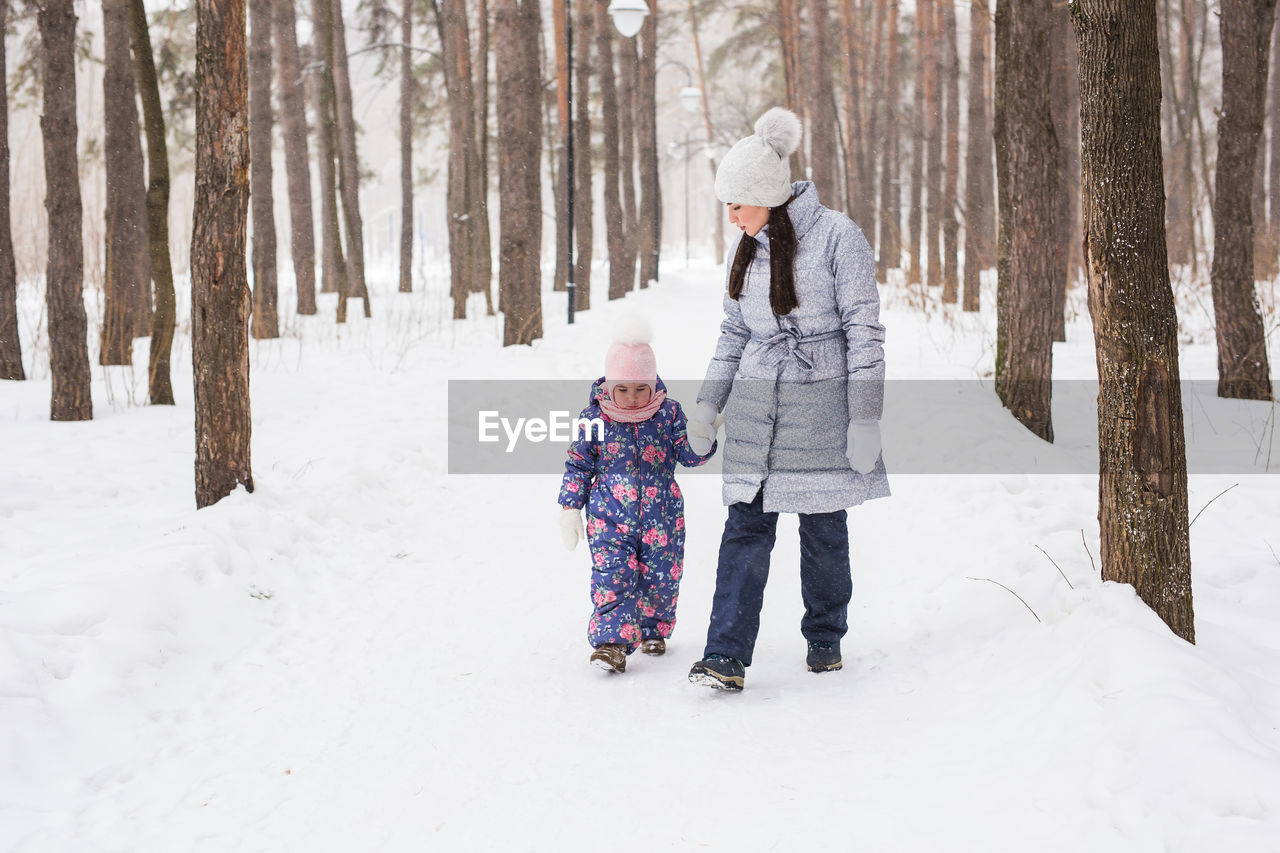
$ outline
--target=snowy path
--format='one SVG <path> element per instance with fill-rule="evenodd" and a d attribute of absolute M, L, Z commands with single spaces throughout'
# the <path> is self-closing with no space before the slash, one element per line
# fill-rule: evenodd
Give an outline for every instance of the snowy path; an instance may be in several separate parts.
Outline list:
<path fill-rule="evenodd" d="M 500 351 L 485 318 L 419 340 L 408 330 L 426 298 L 384 296 L 374 323 L 352 325 L 334 347 L 331 328 L 254 347 L 254 494 L 239 493 L 199 514 L 191 508 L 191 411 L 99 406 L 91 424 L 49 424 L 47 380 L 0 386 L 0 436 L 13 455 L 0 468 L 0 843 L 2 851 L 282 851 L 824 849 L 915 851 L 1269 851 L 1280 834 L 1280 567 L 1280 478 L 1193 477 L 1192 512 L 1237 481 L 1192 527 L 1198 646 L 1178 642 L 1126 587 L 1100 584 L 1081 543 L 1082 528 L 1096 560 L 1096 479 L 1085 476 L 896 477 L 886 449 L 895 497 L 850 512 L 855 587 L 844 671 L 818 677 L 803 671 L 795 518 L 782 520 L 756 658 L 740 697 L 693 688 L 684 678 L 704 639 L 723 511 L 717 478 L 684 473 L 690 532 L 679 624 L 665 659 L 632 658 L 626 675 L 612 678 L 586 665 L 586 553 L 561 551 L 554 524 L 557 477 L 448 477 L 444 457 L 447 378 L 595 377 L 617 304 L 598 303 L 571 331 L 557 316 L 536 348 Z M 720 280 L 705 267 L 628 298 L 624 307 L 664 318 L 655 347 L 664 377 L 697 378 L 715 339 Z M 930 318 L 898 307 L 886 312 L 891 377 L 968 377 L 989 358 L 990 318 Z M 1057 350 L 1059 376 L 1087 376 L 1091 366 L 1087 325 Z M 1016 424 L 994 408 L 995 443 L 1026 441 Z M 1183 373 L 1213 366 L 1212 349 L 1191 346 Z M 1043 622 L 1000 587 L 970 578 L 991 578 L 1017 591 Z"/>

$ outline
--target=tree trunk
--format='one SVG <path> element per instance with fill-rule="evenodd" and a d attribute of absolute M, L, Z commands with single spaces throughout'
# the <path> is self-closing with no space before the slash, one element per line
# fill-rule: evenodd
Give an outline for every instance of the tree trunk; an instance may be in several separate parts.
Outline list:
<path fill-rule="evenodd" d="M 273 0 L 274 15 L 273 28 L 277 59 L 281 122 L 284 145 L 290 215 L 291 250 L 296 286 L 297 313 L 301 315 L 317 314 L 315 271 L 315 237 L 304 91 L 300 80 L 301 76 L 296 30 L 296 13 L 293 0 Z"/>
<path fill-rule="evenodd" d="M 322 292 L 339 294 L 339 303 L 343 302 L 348 289 L 346 266 L 341 240 L 337 194 L 337 140 L 334 72 L 333 5 L 329 0 L 312 0 L 313 48 L 312 62 L 319 63 L 319 75 L 315 82 L 315 103 L 321 193 L 322 243 Z"/>
<path fill-rule="evenodd" d="M 942 160 L 943 117 L 940 80 L 942 67 L 938 5 L 943 0 L 920 0 L 918 5 L 919 13 L 926 23 L 924 79 L 926 152 L 925 177 L 926 206 L 925 249 L 927 261 L 926 280 L 929 287 L 942 285 L 941 219 L 942 215 L 942 183 L 944 167 Z"/>
<path fill-rule="evenodd" d="M 336 97 L 339 164 L 339 186 L 346 230 L 347 290 L 340 295 L 338 304 L 339 322 L 345 319 L 346 299 L 349 296 L 363 299 L 365 317 L 371 316 L 370 300 L 365 278 L 363 235 L 363 222 L 359 202 L 359 163 L 344 23 L 341 0 L 333 0 L 334 59 L 334 80 Z"/>
<path fill-rule="evenodd" d="M 1050 54 L 1050 0 L 1024 0 L 1016 3 L 1000 2 L 996 12 L 996 86 L 995 143 L 1000 204 L 995 388 L 1004 405 L 1027 428 L 1046 441 L 1053 441 L 1051 416 L 1052 330 L 1049 311 L 1054 253 L 1053 241 L 1044 238 L 1054 233 L 1057 184 L 1058 144 L 1053 129 L 1050 99 L 1050 64 L 1043 60 Z"/>
<path fill-rule="evenodd" d="M 1272 234 L 1267 215 L 1267 199 L 1265 126 L 1266 81 L 1264 78 L 1262 96 L 1263 104 L 1256 155 L 1252 196 L 1254 231 L 1254 280 L 1264 281 L 1271 279 L 1275 274 L 1276 248 L 1271 240 Z"/>
<path fill-rule="evenodd" d="M 891 108 L 885 85 L 885 26 L 887 14 L 887 0 L 875 0 L 870 53 L 869 71 L 862 76 L 867 82 L 868 125 L 864 128 L 852 128 L 848 126 L 850 116 L 856 116 L 856 111 L 850 111 L 846 103 L 846 138 L 852 140 L 861 136 L 865 141 L 865 155 L 862 174 L 856 189 L 852 187 L 847 172 L 848 157 L 847 151 L 853 142 L 846 143 L 846 174 L 845 178 L 846 210 L 851 211 L 867 239 L 873 253 L 878 256 L 881 237 L 876 234 L 878 217 L 876 172 L 878 159 L 882 160 L 887 148 L 882 129 L 881 113 Z M 849 2 L 842 0 L 842 14 Z"/>
<path fill-rule="evenodd" d="M 46 187 L 45 205 L 48 216 L 48 253 L 46 287 L 50 357 L 52 379 L 51 418 L 57 422 L 92 419 L 86 316 L 83 298 L 82 202 L 78 174 L 75 64 L 76 18 L 71 0 L 43 0 L 38 6 L 38 27 L 41 35 L 43 110 L 41 121 Z"/>
<path fill-rule="evenodd" d="M 637 90 L 637 111 L 636 128 L 640 187 L 638 213 L 638 246 L 641 288 L 657 281 L 659 273 L 660 235 L 660 195 L 658 181 L 658 163 L 656 123 L 657 26 L 658 0 L 649 0 L 650 13 L 646 18 L 641 34 L 643 52 Z M 719 232 L 724 230 L 721 222 Z"/>
<path fill-rule="evenodd" d="M 490 51 L 488 0 L 479 0 L 475 91 L 476 117 L 473 125 L 476 142 L 473 151 L 473 167 L 469 173 L 474 181 L 471 197 L 479 212 L 470 222 L 475 230 L 476 266 L 479 273 L 472 285 L 473 292 L 483 292 L 486 303 L 486 314 L 492 317 L 495 313 L 492 297 L 492 266 L 490 232 L 487 208 L 488 195 L 489 135 L 488 127 L 489 93 L 488 55 Z"/>
<path fill-rule="evenodd" d="M 615 67 L 613 57 L 613 25 L 607 11 L 608 0 L 594 0 L 597 67 L 601 97 L 601 124 L 604 161 L 604 189 L 603 196 L 609 267 L 608 299 L 612 300 L 622 298 L 627 294 L 630 276 L 625 266 L 623 214 L 619 191 L 620 177 L 618 115 L 619 110 L 615 82 Z"/>
<path fill-rule="evenodd" d="M 243 484 L 248 492 L 253 490 L 250 454 L 251 433 L 248 344 L 249 294 L 245 263 L 246 222 L 249 172 L 245 6 L 243 0 L 197 0 L 195 210 L 200 213 L 195 218 L 191 247 L 193 376 L 195 389 L 196 507 L 210 506 Z"/>
<path fill-rule="evenodd" d="M 1250 200 L 1262 129 L 1271 30 L 1277 0 L 1223 0 L 1220 20 L 1223 63 L 1223 103 L 1219 121 L 1214 213 L 1215 236 L 1211 278 L 1218 351 L 1219 397 L 1272 400 L 1272 393 L 1264 328 L 1256 299 L 1254 275 L 1254 221 Z"/>
<path fill-rule="evenodd" d="M 25 380 L 18 325 L 16 300 L 16 267 L 13 250 L 10 208 L 10 177 L 8 131 L 8 91 L 5 85 L 0 91 L 0 380 Z M 3 35 L 7 26 L 8 0 L 0 0 L 0 80 L 7 81 L 6 53 Z"/>
<path fill-rule="evenodd" d="M 499 288 L 504 298 L 504 345 L 529 344 L 542 336 L 540 268 L 542 227 L 541 182 L 541 79 L 539 57 L 541 34 L 539 0 L 497 0 L 495 25 L 497 42 L 499 163 L 500 203 L 500 231 Z"/>
<path fill-rule="evenodd" d="M 1169 73 L 1165 76 L 1168 108 L 1170 151 L 1166 162 L 1168 193 L 1167 214 L 1167 238 L 1170 263 L 1184 265 L 1195 263 L 1195 191 L 1193 171 L 1194 119 L 1191 112 L 1196 22 L 1193 0 L 1180 0 L 1176 3 L 1170 0 L 1165 15 L 1166 31 L 1177 19 L 1178 27 L 1177 51 L 1173 50 L 1175 40 L 1169 35 L 1167 47 L 1162 46 L 1162 57 L 1168 56 L 1167 66 Z"/>
<path fill-rule="evenodd" d="M 854 0 L 840 0 L 840 34 L 845 74 L 844 85 L 844 194 L 846 202 L 844 208 L 859 226 L 863 228 L 874 249 L 874 228 L 865 215 L 866 200 L 869 196 L 870 187 L 864 183 L 865 175 L 857 140 L 865 131 L 862 125 L 862 77 L 859 72 L 862 39 Z M 816 22 L 819 14 L 825 15 L 825 4 L 818 0 L 811 0 L 810 11 Z M 831 199 L 823 199 L 826 206 L 839 209 L 838 197 L 833 191 Z M 826 62 L 829 58 L 817 59 L 818 45 L 815 39 L 813 63 Z M 817 103 L 819 84 L 811 89 L 813 103 Z M 815 34 L 825 29 L 819 24 L 814 24 Z M 823 187 L 819 185 L 819 198 L 823 197 Z M 817 6 L 824 7 L 820 13 Z M 834 137 L 834 123 L 831 132 Z M 825 40 L 822 47 L 825 52 Z"/>
<path fill-rule="evenodd" d="M 943 251 L 942 274 L 944 303 L 956 303 L 958 299 L 958 242 L 959 224 L 956 213 L 960 164 L 959 141 L 959 63 L 954 5 L 948 1 L 939 3 L 942 41 L 941 62 L 946 111 L 945 169 L 941 206 Z"/>
<path fill-rule="evenodd" d="M 253 268 L 253 297 L 251 333 L 255 339 L 279 338 L 279 326 L 277 304 L 277 248 L 273 199 L 271 72 L 272 0 L 248 0 L 251 32 L 249 55 L 249 116 L 252 220 L 253 224 L 252 262 Z"/>
<path fill-rule="evenodd" d="M 900 154 L 899 117 L 901 94 L 899 71 L 901 64 L 899 45 L 899 0 L 888 0 L 886 49 L 885 88 L 886 93 L 884 135 L 884 164 L 881 169 L 879 258 L 877 266 L 877 276 L 880 281 L 887 282 L 887 270 L 901 267 Z"/>
<path fill-rule="evenodd" d="M 627 276 L 627 291 L 635 289 L 635 272 L 637 256 L 637 215 L 635 177 L 635 132 L 636 88 L 639 60 L 637 38 L 624 38 L 620 39 L 619 72 L 619 105 L 620 169 L 623 221 L 623 263 Z"/>
<path fill-rule="evenodd" d="M 594 0 L 577 0 L 575 22 L 574 125 L 574 174 L 575 190 L 574 229 L 576 237 L 575 272 L 575 311 L 590 309 L 591 270 L 593 255 L 593 206 L 591 129 L 589 105 L 591 62 L 591 36 L 594 31 Z"/>
<path fill-rule="evenodd" d="M 926 40 L 927 25 L 919 3 L 915 12 L 914 30 L 915 62 L 913 89 L 912 157 L 908 209 L 908 231 L 907 248 L 909 256 L 909 264 L 906 279 L 907 284 L 920 283 L 922 279 L 921 237 L 925 138 L 925 92 L 924 83 L 927 48 Z"/>
<path fill-rule="evenodd" d="M 104 134 L 103 149 L 106 180 L 104 298 L 99 363 L 105 365 L 131 365 L 134 334 L 149 335 L 151 324 L 145 212 L 145 180 L 136 104 L 136 94 L 129 41 L 129 0 L 102 0 L 104 56 L 103 78 L 104 100 Z"/>
<path fill-rule="evenodd" d="M 1075 46 L 1071 31 L 1070 12 L 1066 7 L 1054 6 L 1051 10 L 1052 21 L 1051 100 L 1055 133 L 1059 141 L 1058 180 L 1055 215 L 1056 229 L 1051 308 L 1054 341 L 1065 341 L 1065 309 L 1069 284 L 1073 281 L 1081 235 L 1079 231 L 1079 110 L 1078 64 Z"/>
<path fill-rule="evenodd" d="M 697 79 L 701 92 L 701 113 L 706 138 L 709 142 L 715 138 L 710 109 L 710 101 L 708 79 L 705 73 L 699 33 L 699 23 L 694 2 L 689 2 L 688 6 L 691 38 L 693 46 Z M 724 228 L 726 218 L 720 209 L 719 202 L 713 198 L 715 209 L 713 217 L 714 237 L 713 254 L 717 262 L 723 258 L 726 250 Z M 713 185 L 718 166 L 718 159 L 714 156 L 708 156 L 707 161 Z M 690 152 L 686 150 L 684 154 L 685 158 L 689 158 Z"/>
<path fill-rule="evenodd" d="M 990 25 L 986 0 L 971 0 L 968 102 L 968 121 L 966 142 L 965 189 L 965 252 L 962 305 L 964 311 L 978 311 L 980 307 L 980 276 L 987 251 L 983 244 L 984 228 L 989 231 L 994 212 L 990 210 L 985 183 L 990 178 L 991 146 L 986 109 L 986 71 L 988 62 L 985 50 L 985 32 Z"/>
<path fill-rule="evenodd" d="M 553 287 L 554 292 L 567 292 L 568 273 L 572 252 L 572 223 L 569 218 L 568 203 L 568 190 L 572 176 L 570 166 L 572 119 L 570 112 L 571 69 L 567 42 L 570 23 L 566 0 L 552 0 L 552 12 L 554 57 L 556 72 L 556 104 L 557 128 L 555 182 L 555 221 L 556 263 Z"/>
<path fill-rule="evenodd" d="M 1080 69 L 1084 242 L 1100 384 L 1098 403 L 1100 524 L 1102 579 L 1132 584 L 1141 598 L 1180 636 L 1194 643 L 1186 465 L 1178 363 L 1177 326 L 1166 258 L 1160 129 L 1160 72 L 1156 32 L 1155 0 L 1082 0 L 1073 8 Z"/>
<path fill-rule="evenodd" d="M 412 161 L 413 135 L 412 108 L 414 82 L 412 64 L 412 24 L 413 0 L 403 0 L 401 12 L 401 89 L 400 112 L 401 162 L 401 217 L 399 265 L 399 292 L 405 293 L 412 292 L 413 229 L 414 213 Z"/>
<path fill-rule="evenodd" d="M 810 152 L 810 178 L 818 189 L 819 197 L 826 200 L 827 205 L 835 209 L 842 209 L 842 189 L 838 181 L 839 171 L 839 158 L 836 141 L 836 118 L 827 44 L 827 0 L 807 0 L 810 24 L 803 65 L 807 82 L 804 88 L 809 116 L 807 135 Z"/>
<path fill-rule="evenodd" d="M 149 397 L 152 405 L 173 405 L 175 401 L 172 388 L 170 361 L 176 323 L 176 297 L 170 256 L 168 223 L 170 184 L 165 123 L 145 8 L 143 0 L 130 0 L 129 16 L 136 82 L 141 99 L 146 134 L 148 174 L 146 198 L 150 268 L 154 281 L 155 303 L 149 353 Z"/>
<path fill-rule="evenodd" d="M 1268 189 L 1270 216 L 1271 247 L 1276 265 L 1280 267 L 1280 25 L 1273 25 L 1273 40 L 1270 77 L 1270 151 L 1269 182 Z"/>

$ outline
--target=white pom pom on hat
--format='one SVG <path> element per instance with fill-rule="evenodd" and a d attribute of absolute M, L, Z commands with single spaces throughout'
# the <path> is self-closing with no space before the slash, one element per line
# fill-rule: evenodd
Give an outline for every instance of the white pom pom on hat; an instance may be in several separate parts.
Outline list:
<path fill-rule="evenodd" d="M 784 204 L 792 195 L 789 164 L 789 157 L 798 149 L 802 134 L 801 122 L 794 112 L 776 106 L 763 114 L 755 124 L 755 134 L 742 139 L 732 148 L 719 165 L 715 180 L 715 192 L 721 203 L 773 207 Z"/>
<path fill-rule="evenodd" d="M 656 357 L 650 345 L 652 338 L 652 326 L 645 316 L 634 313 L 628 313 L 619 318 L 614 327 L 613 340 L 606 354 L 605 365 L 605 376 L 606 386 L 611 395 L 616 384 L 627 382 L 646 382 L 656 390 L 657 373 L 656 368 Z"/>

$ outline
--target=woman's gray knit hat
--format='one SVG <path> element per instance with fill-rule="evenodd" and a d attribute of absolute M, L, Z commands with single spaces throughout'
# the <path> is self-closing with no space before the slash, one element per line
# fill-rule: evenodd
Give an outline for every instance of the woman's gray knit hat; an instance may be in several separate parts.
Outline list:
<path fill-rule="evenodd" d="M 772 208 L 784 204 L 792 195 L 789 165 L 789 158 L 798 148 L 801 137 L 801 122 L 794 113 L 779 106 L 769 110 L 756 121 L 755 134 L 738 141 L 718 166 L 714 189 L 719 200 L 724 203 L 752 205 Z"/>

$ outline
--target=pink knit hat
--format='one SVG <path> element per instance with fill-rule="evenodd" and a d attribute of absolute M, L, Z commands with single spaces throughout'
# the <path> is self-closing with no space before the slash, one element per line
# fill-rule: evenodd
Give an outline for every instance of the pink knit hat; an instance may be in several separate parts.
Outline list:
<path fill-rule="evenodd" d="M 607 352 L 605 362 L 605 385 L 611 396 L 615 385 L 628 382 L 647 383 L 656 391 L 657 372 L 655 355 L 649 344 L 652 336 L 650 324 L 644 317 L 636 314 L 628 314 L 619 319 L 614 331 L 614 339 Z"/>

